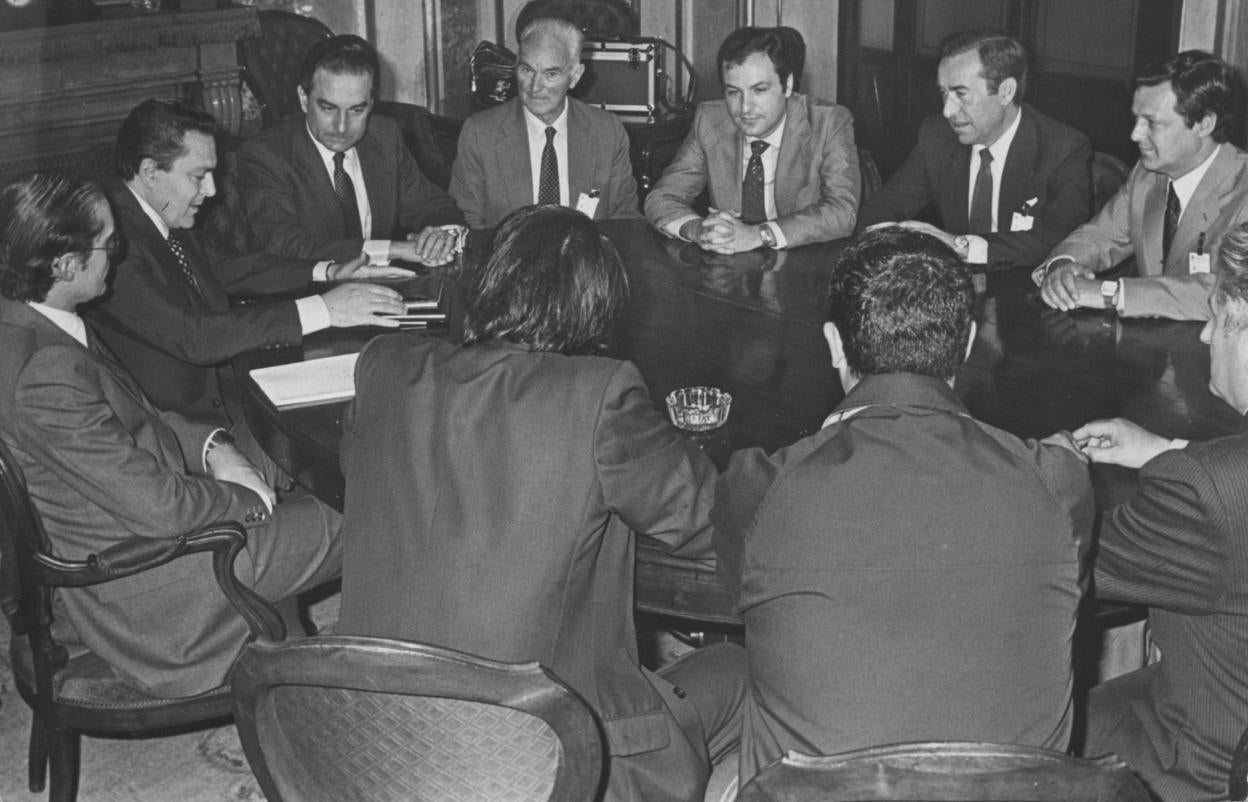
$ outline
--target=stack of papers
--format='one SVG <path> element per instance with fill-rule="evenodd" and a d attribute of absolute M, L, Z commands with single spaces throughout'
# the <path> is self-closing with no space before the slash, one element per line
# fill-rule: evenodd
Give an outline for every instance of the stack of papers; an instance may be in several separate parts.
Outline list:
<path fill-rule="evenodd" d="M 405 309 L 402 314 L 386 315 L 389 319 L 398 321 L 400 328 L 425 328 L 431 324 L 445 322 L 447 316 L 439 310 L 441 299 L 441 287 L 440 285 L 438 297 L 434 298 L 424 297 L 417 297 L 405 299 Z"/>
<path fill-rule="evenodd" d="M 355 393 L 354 374 L 358 353 L 321 358 L 252 370 L 250 374 L 260 388 L 276 407 L 283 408 L 329 403 L 353 398 Z"/>

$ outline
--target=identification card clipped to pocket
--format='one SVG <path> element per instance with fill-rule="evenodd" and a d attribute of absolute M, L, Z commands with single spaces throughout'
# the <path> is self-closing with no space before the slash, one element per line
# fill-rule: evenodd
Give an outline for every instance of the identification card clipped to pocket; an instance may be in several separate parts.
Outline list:
<path fill-rule="evenodd" d="M 1032 230 L 1034 223 L 1034 216 L 1018 212 L 1014 212 L 1012 216 L 1010 228 L 1010 232 L 1023 232 Z"/>
<path fill-rule="evenodd" d="M 600 200 L 600 194 L 598 190 L 592 190 L 589 192 L 580 194 L 575 208 L 593 220 Z"/>
<path fill-rule="evenodd" d="M 1211 272 L 1211 264 L 1210 255 L 1206 253 L 1189 252 L 1189 265 L 1188 263 L 1189 274 L 1207 274 Z"/>

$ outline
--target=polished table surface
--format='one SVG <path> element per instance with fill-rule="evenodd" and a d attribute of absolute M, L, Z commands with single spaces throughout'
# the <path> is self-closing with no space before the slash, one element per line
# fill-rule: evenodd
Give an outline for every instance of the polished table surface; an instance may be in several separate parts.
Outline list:
<path fill-rule="evenodd" d="M 715 385 L 734 395 L 729 422 L 718 431 L 694 438 L 721 467 L 733 450 L 757 445 L 772 451 L 816 431 L 843 395 L 822 335 L 827 277 L 842 243 L 807 246 L 789 251 L 718 256 L 660 236 L 640 220 L 603 223 L 628 268 L 631 295 L 627 311 L 614 329 L 605 352 L 637 363 L 658 409 L 671 389 L 692 385 Z M 1110 312 L 1061 313 L 1043 307 L 1026 271 L 1015 269 L 990 273 L 977 315 L 979 328 L 972 354 L 957 376 L 956 388 L 975 417 L 1023 437 L 1041 437 L 1101 417 L 1124 416 L 1166 436 L 1199 440 L 1242 430 L 1245 419 L 1208 391 L 1208 349 L 1199 341 L 1200 323 L 1119 319 Z M 329 330 L 307 337 L 302 347 L 251 352 L 237 359 L 248 423 L 267 452 L 318 496 L 341 508 L 343 483 L 337 456 L 344 402 L 278 411 L 246 375 L 257 367 L 359 350 L 378 330 Z M 671 559 L 643 542 L 638 555 L 637 610 L 679 616 L 711 625 L 739 623 L 728 596 L 715 579 L 713 565 Z M 1107 509 L 1133 490 L 1134 471 L 1108 466 L 1092 467 L 1099 508 Z M 451 291 L 446 298 L 454 320 L 461 299 Z M 485 248 L 479 239 L 464 258 L 469 262 Z M 454 336 L 415 332 L 409 336 Z"/>

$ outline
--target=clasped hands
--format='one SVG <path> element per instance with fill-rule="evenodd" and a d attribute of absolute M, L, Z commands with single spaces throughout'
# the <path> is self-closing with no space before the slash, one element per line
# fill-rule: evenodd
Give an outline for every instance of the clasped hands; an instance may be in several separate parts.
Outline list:
<path fill-rule="evenodd" d="M 206 458 L 206 466 L 210 475 L 215 479 L 240 485 L 249 489 L 259 495 L 271 512 L 276 501 L 276 493 L 273 487 L 267 482 L 258 468 L 252 464 L 236 446 L 230 443 L 222 443 L 210 448 Z"/>
<path fill-rule="evenodd" d="M 742 222 L 738 213 L 716 210 L 712 210 L 708 216 L 698 219 L 692 219 L 683 224 L 680 231 L 681 237 L 697 244 L 704 249 L 721 254 L 733 254 L 753 250 L 763 246 L 763 241 L 756 224 L 747 224 Z"/>
<path fill-rule="evenodd" d="M 1100 290 L 1100 283 L 1091 269 L 1068 259 L 1050 265 L 1046 271 L 1041 284 L 1041 298 L 1050 307 L 1064 311 L 1072 311 L 1079 308 L 1101 308 L 1105 305 Z"/>

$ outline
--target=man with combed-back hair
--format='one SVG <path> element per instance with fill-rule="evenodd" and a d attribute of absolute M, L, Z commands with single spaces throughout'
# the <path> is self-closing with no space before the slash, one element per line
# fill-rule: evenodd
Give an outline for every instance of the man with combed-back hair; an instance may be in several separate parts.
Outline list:
<path fill-rule="evenodd" d="M 1211 53 L 1189 49 L 1162 63 L 1148 66 L 1136 77 L 1132 108 L 1135 119 L 1132 138 L 1140 148 L 1140 158 L 1126 182 L 1095 217 L 1059 243 L 1033 275 L 1045 303 L 1062 311 L 1083 307 L 1116 309 L 1120 315 L 1204 320 L 1209 316 L 1208 298 L 1215 279 L 1223 236 L 1248 217 L 1248 154 L 1228 141 L 1236 126 L 1239 89 L 1233 67 Z M 1120 267 L 1133 256 L 1134 273 Z"/>
<path fill-rule="evenodd" d="M 973 29 L 952 34 L 943 41 L 936 79 L 942 99 L 942 113 L 927 117 L 920 126 L 917 146 L 881 189 L 863 202 L 858 221 L 859 228 L 896 220 L 941 238 L 975 269 L 1037 265 L 1062 238 L 1088 218 L 1091 208 L 1090 172 L 1091 146 L 1085 135 L 1023 103 L 1028 73 L 1027 54 L 1020 42 L 1002 32 L 990 29 Z M 908 219 L 934 206 L 941 228 Z"/>
<path fill-rule="evenodd" d="M 863 235 L 844 252 L 832 277 L 826 338 L 846 395 L 819 432 L 771 455 L 756 448 L 736 453 L 718 485 L 713 517 L 719 571 L 734 592 L 745 623 L 750 677 L 742 730 L 740 782 L 790 750 L 828 754 L 893 742 L 955 740 L 1005 742 L 1065 749 L 1071 730 L 1071 638 L 1082 585 L 1081 561 L 1090 533 L 1094 505 L 1084 459 L 1065 432 L 1040 442 L 1025 441 L 972 418 L 951 387 L 974 338 L 972 275 L 952 251 L 931 235 L 892 226 Z"/>
<path fill-rule="evenodd" d="M 1096 687 L 1090 692 L 1085 756 L 1116 753 L 1166 802 L 1224 798 L 1234 749 L 1248 722 L 1248 527 L 1248 434 L 1237 434 L 1202 443 L 1170 440 L 1122 419 L 1091 422 L 1073 433 L 1093 461 L 1140 468 L 1137 494 L 1102 518 L 1095 562 L 1096 597 L 1147 605 L 1152 637 L 1162 656 L 1159 662 Z M 1211 316 L 1200 336 L 1210 347 L 1210 390 L 1241 414 L 1248 413 L 1248 223 L 1242 223 L 1226 234 L 1219 252 L 1220 267 L 1210 300 Z"/>
<path fill-rule="evenodd" d="M 562 19 L 536 18 L 520 32 L 517 72 L 518 96 L 497 107 L 475 114 L 466 121 L 460 136 L 449 190 L 472 228 L 495 228 L 504 216 L 520 207 L 545 202 L 576 208 L 596 220 L 640 217 L 627 134 L 616 115 L 567 96 L 585 71 L 581 58 L 583 35 L 572 23 Z M 542 195 L 542 175 L 550 175 L 549 198 Z"/>

